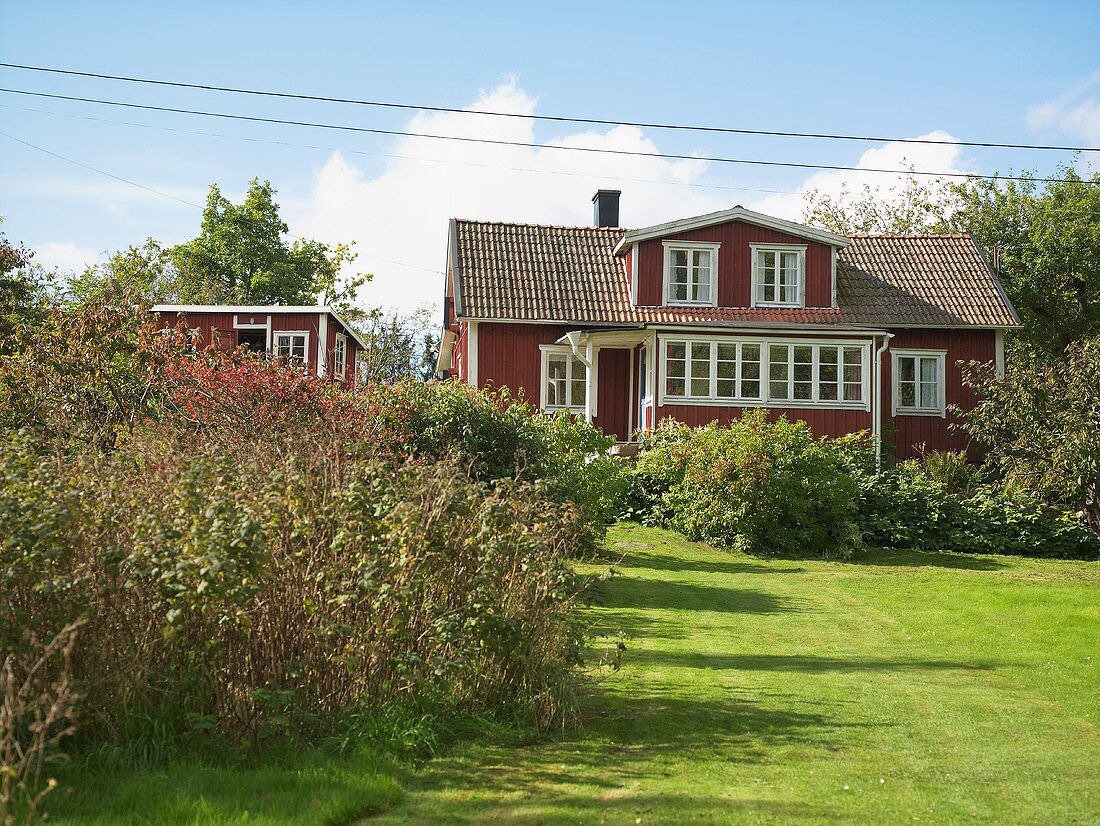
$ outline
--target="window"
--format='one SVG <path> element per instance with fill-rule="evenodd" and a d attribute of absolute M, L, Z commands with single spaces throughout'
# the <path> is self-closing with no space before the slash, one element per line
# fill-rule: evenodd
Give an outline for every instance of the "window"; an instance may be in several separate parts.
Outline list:
<path fill-rule="evenodd" d="M 542 363 L 542 409 L 549 411 L 567 410 L 572 413 L 584 414 L 586 407 L 586 368 L 583 362 L 574 355 L 570 347 L 544 347 Z"/>
<path fill-rule="evenodd" d="M 294 363 L 303 366 L 307 365 L 308 333 L 304 332 L 277 332 L 273 333 L 274 341 L 274 354 L 281 360 L 287 363 Z"/>
<path fill-rule="evenodd" d="M 865 345 L 852 345 L 786 341 L 782 342 L 736 341 L 725 339 L 664 339 L 664 396 L 666 400 L 729 402 L 783 402 L 787 404 L 824 404 L 830 406 L 866 406 L 865 375 Z"/>
<path fill-rule="evenodd" d="M 716 340 L 667 340 L 665 344 L 665 396 L 670 398 L 758 401 L 762 398 L 760 377 L 762 345 L 757 342 L 747 342 Z"/>
<path fill-rule="evenodd" d="M 944 360 L 946 354 L 942 351 L 916 351 L 894 350 L 893 354 L 894 398 L 894 414 L 927 415 L 945 415 L 944 382 Z"/>
<path fill-rule="evenodd" d="M 346 336 L 342 334 L 336 333 L 333 355 L 333 373 L 335 377 L 342 380 L 346 377 L 346 359 L 347 353 Z"/>
<path fill-rule="evenodd" d="M 754 306 L 766 306 L 799 307 L 803 305 L 803 290 L 805 279 L 804 265 L 806 247 L 790 245 L 765 247 L 752 245 L 752 273 Z"/>
<path fill-rule="evenodd" d="M 718 245 L 702 243 L 691 244 L 684 242 L 665 242 L 665 256 L 664 277 L 665 305 L 717 306 L 717 267 Z"/>

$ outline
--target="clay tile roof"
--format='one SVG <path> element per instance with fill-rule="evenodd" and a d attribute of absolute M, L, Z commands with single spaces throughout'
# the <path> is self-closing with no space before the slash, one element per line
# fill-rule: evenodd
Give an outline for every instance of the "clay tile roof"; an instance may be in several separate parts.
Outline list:
<path fill-rule="evenodd" d="M 838 256 L 837 309 L 793 309 L 632 307 L 623 261 L 612 253 L 626 231 L 620 228 L 569 227 L 456 220 L 455 225 L 456 278 L 464 316 L 472 318 L 552 321 L 585 324 L 630 324 L 704 322 L 714 324 L 819 324 L 887 327 L 931 325 L 936 326 L 1017 326 L 1018 320 L 977 245 L 969 235 L 857 235 Z"/>

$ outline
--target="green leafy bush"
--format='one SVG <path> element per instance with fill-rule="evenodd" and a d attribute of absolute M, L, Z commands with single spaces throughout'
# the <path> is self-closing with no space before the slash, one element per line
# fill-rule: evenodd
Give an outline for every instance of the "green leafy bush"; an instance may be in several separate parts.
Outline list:
<path fill-rule="evenodd" d="M 846 470 L 850 458 L 836 442 L 815 438 L 806 423 L 768 419 L 766 410 L 747 411 L 739 420 L 726 427 L 712 425 L 696 428 L 665 421 L 653 432 L 636 467 L 632 509 L 646 512 L 651 520 L 669 525 L 691 538 L 760 553 L 810 553 L 827 557 L 847 556 L 861 543 L 853 522 L 857 485 Z"/>

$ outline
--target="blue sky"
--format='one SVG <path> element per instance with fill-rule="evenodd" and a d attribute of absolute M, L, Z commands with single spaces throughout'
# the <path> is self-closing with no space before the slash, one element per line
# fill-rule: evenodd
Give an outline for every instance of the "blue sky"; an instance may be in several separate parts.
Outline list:
<path fill-rule="evenodd" d="M 200 83 L 513 112 L 904 137 L 939 134 L 959 139 L 1100 146 L 1100 11 L 1095 3 L 874 3 L 469 3 L 465 4 L 50 2 L 0 1 L 0 53 L 2 61 Z M 638 226 L 740 203 L 797 220 L 803 189 L 896 183 L 886 176 L 588 155 L 226 122 L 0 94 L 0 131 L 70 159 L 158 190 L 179 200 L 145 191 L 0 137 L 0 210 L 6 235 L 36 248 L 43 263 L 76 269 L 150 236 L 171 244 L 195 235 L 200 205 L 211 182 L 237 198 L 253 175 L 272 180 L 293 233 L 333 242 L 354 240 L 361 257 L 355 266 L 376 276 L 360 297 L 363 304 L 411 308 L 437 299 L 448 216 L 572 224 L 590 220 L 590 195 L 600 185 L 623 189 L 623 223 Z M 861 166 L 910 164 L 923 170 L 987 172 L 1032 168 L 1048 174 L 1071 157 L 1061 153 L 727 136 L 437 115 L 156 88 L 0 69 L 0 87 L 291 119 L 572 145 Z"/>

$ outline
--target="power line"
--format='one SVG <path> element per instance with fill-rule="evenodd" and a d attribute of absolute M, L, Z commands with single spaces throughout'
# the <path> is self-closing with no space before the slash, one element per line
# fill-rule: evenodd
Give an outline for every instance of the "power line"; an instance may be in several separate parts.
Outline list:
<path fill-rule="evenodd" d="M 741 165 L 837 171 L 865 172 L 892 175 L 903 174 L 947 178 L 974 178 L 1013 181 L 1031 181 L 1039 183 L 1066 183 L 1066 179 L 953 172 L 937 172 L 859 167 L 757 159 L 746 159 L 723 157 L 700 157 L 695 155 L 548 144 L 509 140 L 433 134 L 307 121 L 302 121 L 142 104 L 4 88 L 0 88 L 0 92 L 21 95 L 167 113 L 192 115 L 231 120 L 391 136 L 524 148 L 577 152 L 612 156 L 641 157 L 669 160 L 686 160 Z M 1090 184 L 1099 182 L 1083 181 Z"/>
<path fill-rule="evenodd" d="M 561 175 L 573 177 L 594 178 L 604 181 L 643 183 L 729 191 L 788 195 L 801 193 L 795 190 L 782 190 L 669 180 L 648 179 L 552 169 L 541 169 L 466 161 L 450 160 L 394 153 L 376 152 L 341 147 L 299 143 L 246 136 L 192 130 L 163 126 L 27 107 L 15 107 L 0 102 L 0 107 L 55 116 L 162 131 L 178 134 L 201 136 L 271 145 L 394 159 L 448 165 L 548 175 Z"/>
<path fill-rule="evenodd" d="M 8 133 L 0 131 L 0 135 L 25 146 L 55 158 L 118 181 L 175 201 L 200 210 L 204 207 L 196 203 L 179 198 L 170 194 L 73 159 L 16 137 Z M 436 270 L 379 256 L 364 254 L 364 258 L 372 259 L 436 274 L 443 274 L 441 270 Z M 297 235 L 288 231 L 287 236 L 301 240 L 307 240 L 302 236 Z"/>
<path fill-rule="evenodd" d="M 531 114 L 524 114 L 369 100 L 251 89 L 115 75 L 100 73 L 0 62 L 0 67 L 22 70 L 160 86 L 266 97 L 414 111 L 466 114 L 494 117 L 531 119 L 551 122 L 608 126 L 628 126 L 642 128 L 710 133 L 885 143 L 884 142 L 988 148 L 1080 152 L 1100 152 L 1100 147 L 1089 147 L 973 141 L 942 140 L 927 138 L 905 138 L 723 127 Z"/>

